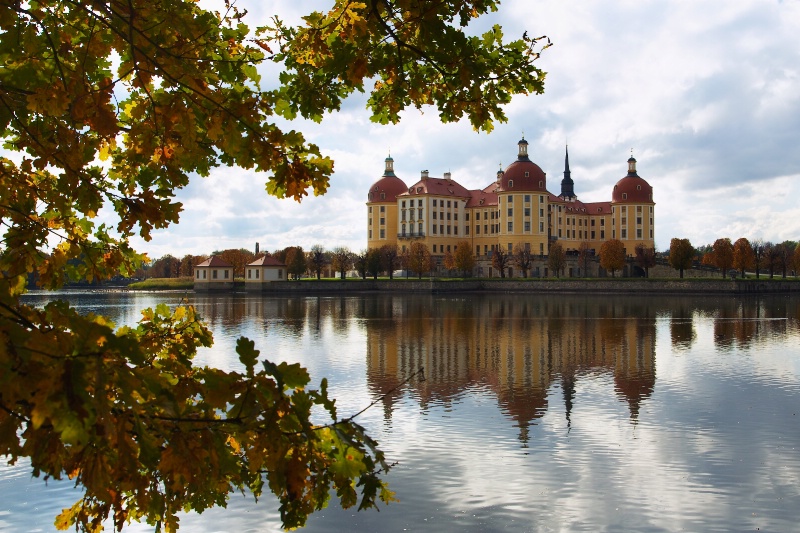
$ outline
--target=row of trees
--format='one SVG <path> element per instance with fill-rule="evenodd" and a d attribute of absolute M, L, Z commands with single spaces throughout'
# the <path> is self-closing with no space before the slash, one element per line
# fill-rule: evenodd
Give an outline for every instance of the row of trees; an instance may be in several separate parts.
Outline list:
<path fill-rule="evenodd" d="M 271 253 L 263 252 L 257 254 L 245 249 L 228 249 L 211 253 L 233 265 L 234 277 L 243 277 L 246 265 L 264 255 L 271 255 L 285 264 L 289 278 L 298 279 L 305 275 L 313 275 L 320 279 L 325 271 L 330 269 L 344 279 L 349 271 L 356 270 L 362 278 L 377 278 L 380 273 L 387 273 L 391 279 L 395 270 L 403 268 L 419 277 L 435 269 L 434 259 L 428 247 L 419 242 L 413 242 L 404 250 L 389 244 L 380 248 L 354 252 L 342 245 L 327 252 L 322 245 L 315 245 L 307 252 L 300 246 L 288 247 Z M 754 271 L 758 278 L 762 272 L 768 272 L 771 278 L 778 272 L 785 278 L 790 270 L 800 270 L 800 246 L 791 241 L 775 244 L 758 240 L 751 242 L 743 237 L 733 243 L 727 238 L 718 239 L 711 245 L 694 248 L 688 239 L 673 238 L 666 258 L 669 265 L 679 271 L 681 278 L 686 270 L 697 264 L 718 268 L 724 276 L 732 269 L 744 276 L 746 271 Z M 659 256 L 655 248 L 637 244 L 633 256 L 628 256 L 621 240 L 613 239 L 603 243 L 598 253 L 600 266 L 614 276 L 630 262 L 642 269 L 647 277 Z M 210 257 L 205 255 L 186 255 L 179 259 L 170 255 L 165 255 L 136 273 L 137 277 L 192 277 L 194 267 Z M 527 246 L 517 245 L 511 251 L 498 246 L 492 252 L 492 265 L 504 278 L 511 267 L 519 269 L 526 278 L 537 256 Z M 477 262 L 469 241 L 465 240 L 458 243 L 452 252 L 447 250 L 441 264 L 447 271 L 469 276 Z M 550 246 L 546 264 L 554 277 L 562 276 L 567 264 L 567 252 L 558 241 Z M 578 264 L 585 276 L 596 252 L 584 241 L 575 252 Z"/>
<path fill-rule="evenodd" d="M 762 272 L 768 273 L 771 279 L 778 272 L 784 279 L 790 271 L 800 271 L 800 247 L 796 241 L 786 241 L 776 244 L 758 239 L 751 241 L 743 237 L 733 242 L 728 238 L 717 239 L 713 244 L 694 249 L 688 239 L 672 239 L 670 248 L 669 261 L 670 265 L 679 270 L 682 278 L 684 269 L 691 268 L 696 261 L 703 265 L 718 268 L 724 278 L 732 270 L 738 271 L 743 278 L 748 271 L 753 271 L 758 279 Z"/>

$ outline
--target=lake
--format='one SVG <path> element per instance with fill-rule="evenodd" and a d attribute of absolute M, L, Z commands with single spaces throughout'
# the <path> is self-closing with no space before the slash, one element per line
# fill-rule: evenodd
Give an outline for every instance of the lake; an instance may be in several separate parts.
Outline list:
<path fill-rule="evenodd" d="M 396 466 L 386 478 L 400 501 L 367 513 L 340 509 L 336 503 L 312 516 L 303 531 L 609 531 L 761 531 L 784 532 L 800 529 L 800 296 L 722 297 L 500 294 L 492 295 L 411 295 L 266 297 L 241 294 L 207 296 L 187 295 L 215 332 L 215 346 L 198 354 L 198 362 L 228 369 L 240 366 L 234 348 L 238 336 L 251 337 L 267 359 L 302 363 L 310 371 L 313 385 L 326 376 L 342 417 L 359 411 L 378 398 L 382 400 L 358 418 Z M 13 467 L 0 464 L 0 531 L 53 531 L 53 518 L 80 496 L 70 483 L 34 480 L 24 463 Z M 276 502 L 267 495 L 260 502 L 234 494 L 227 508 L 182 516 L 181 532 L 270 531 L 280 529 Z M 106 293 L 76 292 L 62 294 L 81 310 L 111 316 L 119 325 L 136 323 L 141 309 L 162 302 L 178 304 L 184 293 Z M 43 303 L 53 295 L 36 293 L 25 296 L 27 302 Z M 124 531 L 152 531 L 147 526 L 133 524 Z M 406 379 L 423 367 L 425 376 Z"/>

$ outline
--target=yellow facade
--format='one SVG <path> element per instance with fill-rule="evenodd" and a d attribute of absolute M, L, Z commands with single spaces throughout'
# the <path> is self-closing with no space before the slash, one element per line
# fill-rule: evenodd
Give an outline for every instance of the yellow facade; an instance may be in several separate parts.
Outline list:
<path fill-rule="evenodd" d="M 628 255 L 633 255 L 638 244 L 654 248 L 655 218 L 651 186 L 636 173 L 636 162 L 632 157 L 628 162 L 628 174 L 615 184 L 611 201 L 587 203 L 578 200 L 573 191 L 567 155 L 560 196 L 547 191 L 546 176 L 528 157 L 527 142 L 523 139 L 519 144 L 518 160 L 497 175 L 497 181 L 482 190 L 468 190 L 453 180 L 449 172 L 440 178 L 430 176 L 428 171 L 422 171 L 419 181 L 408 187 L 393 173 L 393 159 L 387 157 L 385 174 L 371 187 L 368 203 L 368 248 L 375 248 L 388 244 L 396 244 L 401 251 L 415 241 L 424 243 L 436 259 L 454 251 L 459 243 L 466 241 L 478 260 L 488 261 L 493 250 L 499 247 L 511 253 L 517 246 L 528 249 L 536 255 L 547 256 L 551 244 L 559 242 L 566 251 L 577 251 L 584 242 L 596 252 L 606 240 L 617 239 L 622 240 Z"/>

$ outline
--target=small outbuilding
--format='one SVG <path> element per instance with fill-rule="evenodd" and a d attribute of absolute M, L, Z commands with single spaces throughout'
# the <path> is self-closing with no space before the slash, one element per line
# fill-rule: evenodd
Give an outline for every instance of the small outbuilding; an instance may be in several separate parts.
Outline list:
<path fill-rule="evenodd" d="M 194 267 L 194 290 L 232 290 L 234 285 L 234 279 L 233 266 L 215 255 Z"/>
<path fill-rule="evenodd" d="M 262 290 L 273 282 L 286 280 L 286 265 L 275 258 L 270 256 L 263 256 L 248 264 L 245 268 L 245 286 L 246 290 Z"/>

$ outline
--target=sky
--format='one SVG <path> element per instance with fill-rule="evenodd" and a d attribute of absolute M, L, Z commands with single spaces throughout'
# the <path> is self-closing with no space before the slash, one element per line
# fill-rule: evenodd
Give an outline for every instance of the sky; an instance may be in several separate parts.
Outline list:
<path fill-rule="evenodd" d="M 523 34 L 548 36 L 553 43 L 536 63 L 546 74 L 544 95 L 516 96 L 505 109 L 508 119 L 489 134 L 475 132 L 467 121 L 441 125 L 435 109 L 407 110 L 398 126 L 370 123 L 365 96 L 356 95 L 318 124 L 296 121 L 292 125 L 336 162 L 328 193 L 300 201 L 274 199 L 265 192 L 266 176 L 238 168 L 218 168 L 207 178 L 196 177 L 177 196 L 184 208 L 179 224 L 155 232 L 152 241 L 133 240 L 134 247 L 154 259 L 164 255 L 206 254 L 231 247 L 273 251 L 290 246 L 346 246 L 357 252 L 366 248 L 367 191 L 382 175 L 387 154 L 393 156 L 395 172 L 409 187 L 418 180 L 422 169 L 437 177 L 446 172 L 468 189 L 485 188 L 517 155 L 517 143 L 522 136 L 529 142 L 529 156 L 547 173 L 548 189 L 558 195 L 564 167 L 565 145 L 569 145 L 570 167 L 577 197 L 584 202 L 609 201 L 614 184 L 626 174 L 630 153 L 637 159 L 638 174 L 654 187 L 657 250 L 666 250 L 672 237 L 688 238 L 696 247 L 723 237 L 761 238 L 771 242 L 800 239 L 800 6 L 800 0 L 582 0 L 504 0 L 499 10 L 470 27 L 473 33 L 500 23 L 508 40 Z M 276 14 L 288 21 L 299 21 L 301 10 L 327 10 L 329 1 L 263 1 L 237 3 L 249 10 L 248 25 L 255 26 Z M 205 0 L 204 6 L 214 8 L 217 0 Z"/>

